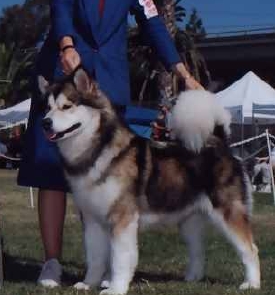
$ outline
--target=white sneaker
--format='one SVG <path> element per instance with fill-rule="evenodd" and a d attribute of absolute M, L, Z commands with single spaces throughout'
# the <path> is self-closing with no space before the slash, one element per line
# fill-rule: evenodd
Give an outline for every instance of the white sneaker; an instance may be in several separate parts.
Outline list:
<path fill-rule="evenodd" d="M 43 266 L 39 277 L 37 281 L 37 283 L 45 287 L 53 288 L 59 286 L 61 282 L 61 278 L 62 270 L 61 266 L 57 259 L 50 259 L 45 262 Z"/>

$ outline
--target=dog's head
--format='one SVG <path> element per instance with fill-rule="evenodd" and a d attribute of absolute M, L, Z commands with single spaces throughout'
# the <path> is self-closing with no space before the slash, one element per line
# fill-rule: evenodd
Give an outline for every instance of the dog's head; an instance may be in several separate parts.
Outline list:
<path fill-rule="evenodd" d="M 99 128 L 102 115 L 110 118 L 115 115 L 110 102 L 100 90 L 97 85 L 82 68 L 79 68 L 70 76 L 64 80 L 51 85 L 40 75 L 38 79 L 39 88 L 47 105 L 47 112 L 42 122 L 43 128 L 47 137 L 50 141 L 56 141 L 65 139 L 89 129 L 89 133 L 95 133 Z"/>

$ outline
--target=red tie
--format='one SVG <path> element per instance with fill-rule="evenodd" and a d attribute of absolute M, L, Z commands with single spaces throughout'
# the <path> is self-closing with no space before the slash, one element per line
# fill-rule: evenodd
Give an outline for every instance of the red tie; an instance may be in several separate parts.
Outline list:
<path fill-rule="evenodd" d="M 100 17 L 102 17 L 104 9 L 105 0 L 100 0 L 99 3 L 99 11 Z"/>

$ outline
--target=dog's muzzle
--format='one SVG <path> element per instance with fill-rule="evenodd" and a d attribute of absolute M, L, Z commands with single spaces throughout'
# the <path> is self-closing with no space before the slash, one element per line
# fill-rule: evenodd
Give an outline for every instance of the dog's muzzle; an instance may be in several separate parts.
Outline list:
<path fill-rule="evenodd" d="M 54 132 L 53 127 L 53 123 L 52 119 L 48 118 L 44 118 L 42 121 L 42 126 L 46 136 L 48 140 L 53 141 L 55 141 L 62 138 L 66 134 L 71 132 L 77 129 L 81 126 L 81 123 L 77 123 L 73 125 L 65 130 L 60 132 Z"/>

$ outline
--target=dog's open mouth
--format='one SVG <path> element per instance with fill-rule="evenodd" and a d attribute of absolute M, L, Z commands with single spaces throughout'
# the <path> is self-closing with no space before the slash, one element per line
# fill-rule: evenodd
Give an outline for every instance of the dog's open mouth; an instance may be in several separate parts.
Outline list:
<path fill-rule="evenodd" d="M 63 131 L 55 133 L 52 131 L 45 131 L 46 136 L 49 141 L 55 141 L 62 138 L 66 134 L 71 132 L 77 129 L 81 126 L 81 123 L 77 123 L 73 125 L 67 129 Z"/>

